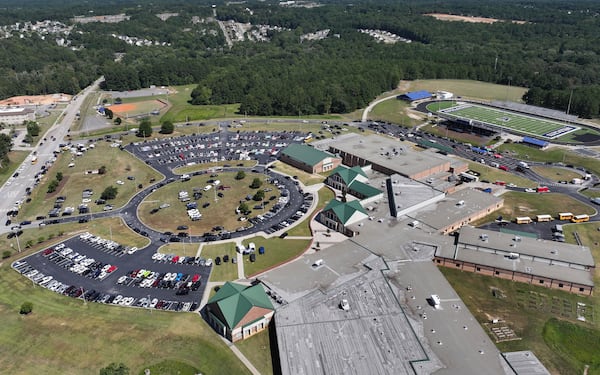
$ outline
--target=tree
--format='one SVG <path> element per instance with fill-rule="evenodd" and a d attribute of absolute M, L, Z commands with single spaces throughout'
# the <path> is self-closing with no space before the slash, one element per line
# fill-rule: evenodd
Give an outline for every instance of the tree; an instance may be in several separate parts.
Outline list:
<path fill-rule="evenodd" d="M 117 195 L 118 191 L 117 187 L 115 187 L 111 185 L 112 186 L 107 187 L 102 193 L 100 197 L 101 199 L 108 200 L 115 199 Z"/>
<path fill-rule="evenodd" d="M 235 177 L 236 180 L 241 180 L 245 178 L 246 176 L 245 172 L 241 170 L 239 171 L 238 171 Z"/>
<path fill-rule="evenodd" d="M 30 136 L 35 137 L 39 135 L 40 131 L 40 127 L 36 122 L 30 121 L 26 124 L 27 134 L 32 135 Z"/>
<path fill-rule="evenodd" d="M 147 118 L 146 118 L 141 121 L 137 134 L 138 137 L 147 137 L 151 136 L 152 132 L 152 130 L 151 121 Z"/>
<path fill-rule="evenodd" d="M 4 168 L 2 167 L 9 162 L 9 160 L 8 155 L 12 148 L 12 141 L 9 135 L 3 133 L 1 134 L 0 135 L 0 168 Z"/>
<path fill-rule="evenodd" d="M 102 166 L 98 169 L 98 173 L 99 175 L 103 175 L 105 174 L 107 169 L 106 166 L 102 165 L 104 166 Z"/>
<path fill-rule="evenodd" d="M 261 182 L 260 178 L 254 178 L 250 186 L 250 188 L 255 189 L 257 189 L 261 187 L 262 185 L 262 180 Z"/>
<path fill-rule="evenodd" d="M 47 193 L 51 193 L 55 192 L 58 186 L 59 182 L 56 180 L 52 180 L 48 185 L 47 189 Z"/>
<path fill-rule="evenodd" d="M 111 363 L 106 367 L 101 369 L 99 373 L 101 375 L 129 375 L 129 368 L 122 363 Z"/>
<path fill-rule="evenodd" d="M 255 201 L 262 201 L 264 198 L 265 194 L 263 190 L 258 190 L 254 195 L 252 199 Z"/>
<path fill-rule="evenodd" d="M 122 121 L 123 120 L 119 117 L 116 117 L 114 120 L 115 125 L 121 125 Z"/>
<path fill-rule="evenodd" d="M 170 121 L 164 121 L 161 125 L 160 133 L 163 134 L 172 134 L 174 131 L 174 124 Z"/>
<path fill-rule="evenodd" d="M 58 182 L 62 181 L 63 177 L 63 173 L 61 172 L 57 172 L 56 175 L 56 179 Z"/>
<path fill-rule="evenodd" d="M 210 104 L 210 102 L 212 95 L 212 90 L 208 87 L 199 85 L 199 86 L 194 89 L 191 94 L 192 100 L 191 99 L 191 104 L 198 105 L 203 105 Z"/>
<path fill-rule="evenodd" d="M 117 104 L 122 104 L 122 98 L 118 97 L 116 99 L 115 97 L 114 103 Z"/>
<path fill-rule="evenodd" d="M 112 119 L 114 115 L 114 113 L 109 108 L 105 108 L 104 111 L 105 116 L 109 119 Z"/>
<path fill-rule="evenodd" d="M 27 301 L 28 302 L 23 302 L 23 303 L 20 308 L 20 314 L 22 315 L 26 315 L 31 313 L 33 309 L 33 305 L 32 303 Z"/>
<path fill-rule="evenodd" d="M 239 211 L 245 215 L 251 212 L 248 206 L 245 202 L 241 202 L 243 203 L 240 203 L 239 208 L 238 206 Z"/>

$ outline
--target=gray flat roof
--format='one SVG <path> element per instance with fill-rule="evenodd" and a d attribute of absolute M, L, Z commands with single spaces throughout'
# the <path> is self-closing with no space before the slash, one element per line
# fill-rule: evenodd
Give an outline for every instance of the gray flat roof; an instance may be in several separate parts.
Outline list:
<path fill-rule="evenodd" d="M 482 247 L 499 250 L 505 253 L 517 253 L 519 254 L 577 264 L 592 267 L 596 266 L 589 247 L 575 245 L 553 241 L 542 240 L 526 237 L 520 237 L 519 242 L 515 241 L 516 236 L 512 234 L 480 229 L 469 226 L 465 226 L 460 230 L 459 243 L 467 245 Z M 486 239 L 482 240 L 481 235 L 487 235 Z"/>
<path fill-rule="evenodd" d="M 550 372 L 546 369 L 533 352 L 529 351 L 518 351 L 516 352 L 508 352 L 502 353 L 502 355 L 515 373 L 518 375 L 550 375 Z"/>
<path fill-rule="evenodd" d="M 495 197 L 494 195 L 470 188 L 466 188 L 448 195 L 443 200 L 420 211 L 414 215 L 414 218 L 424 224 L 438 230 L 445 227 L 449 224 L 457 222 L 485 208 L 502 201 L 502 198 Z M 465 204 L 458 205 L 462 200 Z"/>
<path fill-rule="evenodd" d="M 326 290 L 317 290 L 293 302 L 278 309 L 275 321 L 282 373 L 292 375 L 326 374 L 414 374 L 411 361 L 430 361 L 418 338 L 385 277 L 379 270 L 373 270 L 332 289 Z M 347 312 L 340 308 L 341 299 L 347 299 L 350 308 Z M 383 263 L 379 261 L 379 266 L 384 267 Z"/>
<path fill-rule="evenodd" d="M 496 254 L 463 248 L 458 248 L 456 259 L 477 264 L 495 267 L 548 278 L 590 286 L 594 286 L 593 276 L 592 271 L 567 267 L 559 266 L 523 258 L 513 259 L 509 259 L 500 254 Z"/>
<path fill-rule="evenodd" d="M 413 143 L 407 142 L 402 142 L 398 140 L 377 135 L 373 135 L 363 136 L 358 134 L 350 135 L 338 138 L 327 145 L 367 160 L 372 163 L 380 165 L 404 175 L 408 176 L 451 162 L 450 158 L 445 157 L 434 152 L 427 150 L 417 149 Z M 385 154 L 389 152 L 390 156 Z"/>

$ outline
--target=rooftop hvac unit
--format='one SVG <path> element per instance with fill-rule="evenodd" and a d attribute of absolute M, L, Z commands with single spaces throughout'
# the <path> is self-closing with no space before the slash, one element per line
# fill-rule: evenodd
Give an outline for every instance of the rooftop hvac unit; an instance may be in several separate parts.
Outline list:
<path fill-rule="evenodd" d="M 463 206 L 465 203 L 465 201 L 463 200 L 459 200 L 461 201 L 458 201 L 456 205 L 459 206 Z"/>
<path fill-rule="evenodd" d="M 488 235 L 486 234 L 481 234 L 480 237 L 481 240 L 486 241 L 488 239 Z"/>
<path fill-rule="evenodd" d="M 519 254 L 518 253 L 514 253 L 513 252 L 509 253 L 509 259 L 517 259 L 519 258 Z"/>
<path fill-rule="evenodd" d="M 519 236 L 515 236 L 514 239 L 515 242 L 521 242 L 521 237 Z"/>

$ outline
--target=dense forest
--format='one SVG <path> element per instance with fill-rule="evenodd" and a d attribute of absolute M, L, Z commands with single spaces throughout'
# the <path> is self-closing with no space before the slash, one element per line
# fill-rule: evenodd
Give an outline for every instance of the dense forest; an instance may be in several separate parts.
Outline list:
<path fill-rule="evenodd" d="M 524 98 L 527 103 L 564 110 L 586 117 L 599 116 L 600 110 L 600 56 L 600 3 L 593 1 L 507 0 L 496 2 L 481 2 L 473 0 L 377 1 L 321 1 L 319 8 L 283 7 L 272 1 L 251 1 L 241 4 L 185 0 L 158 3 L 144 0 L 78 2 L 73 0 L 46 2 L 39 0 L 0 0 L 0 20 L 6 25 L 27 21 L 57 20 L 73 27 L 68 36 L 73 49 L 58 45 L 53 38 L 43 38 L 38 35 L 0 39 L 0 97 L 61 91 L 73 94 L 100 75 L 105 75 L 107 89 L 122 90 L 158 85 L 198 84 L 189 101 L 195 104 L 240 103 L 241 113 L 263 115 L 296 115 L 350 111 L 363 106 L 381 92 L 394 88 L 400 79 L 446 78 L 479 80 L 531 88 Z M 218 20 L 283 27 L 283 31 L 268 31 L 268 41 L 240 41 L 229 48 L 222 32 L 213 17 L 213 9 Z M 123 22 L 73 24 L 71 18 L 77 15 L 112 14 L 125 13 L 131 18 Z M 493 24 L 439 21 L 428 13 L 439 13 L 496 18 L 502 20 Z M 382 44 L 357 29 L 385 30 L 412 41 L 408 43 Z M 149 46 L 134 46 L 113 35 L 143 38 L 159 43 Z M 302 41 L 301 35 L 324 29 L 330 29 L 327 39 Z M 179 15 L 162 21 L 155 15 L 161 12 L 175 12 Z M 115 52 L 123 55 L 122 60 L 115 61 Z"/>

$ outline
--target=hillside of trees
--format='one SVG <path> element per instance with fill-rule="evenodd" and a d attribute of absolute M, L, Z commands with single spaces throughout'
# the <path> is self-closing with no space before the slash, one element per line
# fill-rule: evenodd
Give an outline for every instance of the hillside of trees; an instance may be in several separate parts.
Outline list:
<path fill-rule="evenodd" d="M 118 23 L 92 23 L 76 25 L 69 37 L 74 45 L 84 47 L 75 51 L 57 46 L 53 39 L 34 37 L 0 39 L 0 49 L 11 52 L 0 55 L 0 97 L 55 92 L 75 93 L 103 73 L 106 89 L 125 90 L 157 85 L 198 84 L 189 100 L 195 104 L 241 103 L 240 113 L 260 115 L 298 115 L 350 111 L 363 106 L 381 92 L 394 88 L 400 79 L 424 79 L 431 78 L 472 79 L 531 88 L 524 98 L 527 103 L 564 110 L 570 105 L 570 113 L 588 117 L 600 116 L 600 85 L 600 44 L 600 3 L 593 1 L 552 1 L 548 0 L 485 2 L 470 0 L 432 1 L 353 1 L 352 5 L 336 0 L 323 1 L 318 8 L 287 8 L 273 1 L 255 1 L 227 5 L 223 2 L 182 0 L 165 3 L 148 1 L 91 1 L 85 4 L 71 0 L 58 3 L 35 0 L 0 0 L 0 7 L 16 3 L 38 4 L 37 14 L 30 6 L 12 7 L 0 17 L 5 24 L 26 20 L 55 19 L 67 23 L 72 16 L 87 14 L 94 8 L 94 14 L 128 13 L 132 19 Z M 285 27 L 286 31 L 269 33 L 270 42 L 236 42 L 230 50 L 218 25 L 211 20 L 214 3 L 218 19 Z M 427 13 L 445 13 L 496 18 L 504 21 L 491 24 L 438 21 Z M 381 29 L 409 39 L 413 43 L 381 44 L 356 29 Z M 111 34 L 125 35 L 167 43 L 163 46 L 137 47 L 115 38 Z M 300 42 L 300 35 L 330 28 L 329 38 Z M 176 12 L 180 15 L 161 22 L 155 15 L 160 12 Z M 121 61 L 114 62 L 116 52 L 125 54 Z M 198 23 L 190 22 L 194 16 L 203 20 Z M 510 20 L 526 21 L 519 25 Z"/>

